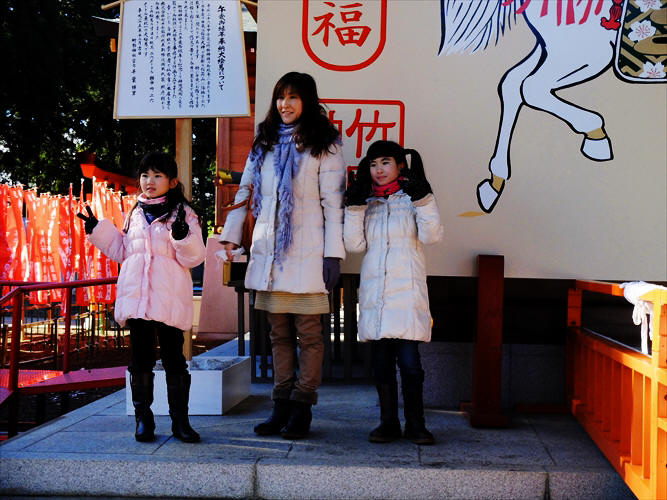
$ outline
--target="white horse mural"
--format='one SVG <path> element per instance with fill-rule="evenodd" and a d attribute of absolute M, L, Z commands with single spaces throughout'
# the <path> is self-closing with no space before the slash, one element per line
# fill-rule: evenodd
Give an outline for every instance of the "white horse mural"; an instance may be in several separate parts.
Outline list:
<path fill-rule="evenodd" d="M 481 50 L 494 43 L 523 15 L 537 42 L 527 55 L 504 74 L 498 86 L 502 107 L 495 149 L 489 164 L 490 176 L 477 185 L 477 198 L 480 208 L 488 214 L 493 210 L 511 173 L 510 148 L 512 134 L 522 105 L 545 111 L 563 120 L 577 133 L 583 136 L 581 151 L 584 156 L 595 161 L 607 161 L 613 158 L 612 144 L 604 129 L 604 118 L 598 113 L 562 99 L 555 91 L 591 80 L 605 71 L 616 61 L 615 67 L 619 76 L 629 81 L 665 82 L 664 63 L 667 56 L 667 0 L 441 0 L 441 54 Z M 619 53 L 622 44 L 632 46 L 623 54 Z"/>

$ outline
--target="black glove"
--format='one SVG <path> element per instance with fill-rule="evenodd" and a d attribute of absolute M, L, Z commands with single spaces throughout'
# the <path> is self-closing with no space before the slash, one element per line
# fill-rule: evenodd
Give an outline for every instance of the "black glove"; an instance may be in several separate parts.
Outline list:
<path fill-rule="evenodd" d="M 331 257 L 324 257 L 323 262 L 323 278 L 327 291 L 330 292 L 334 287 L 339 280 L 340 272 L 340 263 L 339 259 Z"/>
<path fill-rule="evenodd" d="M 98 223 L 98 219 L 94 215 L 90 207 L 91 206 L 86 205 L 85 208 L 88 214 L 88 217 L 82 213 L 77 213 L 77 217 L 78 217 L 84 221 L 84 229 L 86 234 L 91 234 Z"/>
<path fill-rule="evenodd" d="M 431 186 L 425 177 L 421 178 L 412 175 L 408 172 L 407 176 L 399 178 L 399 184 L 404 193 L 408 195 L 414 203 L 419 200 L 432 193 Z"/>
<path fill-rule="evenodd" d="M 345 193 L 344 202 L 344 206 L 362 206 L 367 204 L 366 199 L 372 195 L 372 182 L 369 169 L 360 165 L 355 178 L 349 185 Z"/>
<path fill-rule="evenodd" d="M 177 215 L 171 227 L 171 233 L 172 237 L 176 240 L 182 240 L 188 235 L 189 231 L 189 226 L 185 220 L 185 213 L 184 204 L 180 203 Z"/>

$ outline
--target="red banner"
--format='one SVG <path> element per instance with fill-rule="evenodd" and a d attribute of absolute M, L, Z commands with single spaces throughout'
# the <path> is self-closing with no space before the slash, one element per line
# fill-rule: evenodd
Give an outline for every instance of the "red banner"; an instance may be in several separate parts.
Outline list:
<path fill-rule="evenodd" d="M 56 282 L 84 279 L 114 277 L 118 276 L 118 265 L 92 246 L 85 237 L 84 222 L 74 215 L 79 212 L 85 213 L 83 185 L 83 180 L 79 199 L 73 197 L 71 187 L 68 196 L 39 195 L 34 189 L 24 191 L 22 187 L 0 184 L 0 279 L 33 282 L 39 281 Z M 106 183 L 93 180 L 93 193 L 90 205 L 98 219 L 107 218 L 118 228 L 122 228 L 124 215 L 136 203 L 136 196 L 123 196 L 106 187 Z M 74 303 L 83 307 L 91 302 L 111 303 L 115 302 L 115 285 L 107 285 L 76 290 Z M 30 303 L 39 305 L 64 300 L 65 296 L 60 290 L 34 292 L 28 295 Z M 65 312 L 62 303 L 61 314 Z M 23 216 L 25 204 L 25 223 Z"/>
<path fill-rule="evenodd" d="M 7 218 L 6 237 L 11 252 L 9 278 L 10 280 L 24 281 L 28 279 L 29 273 L 29 256 L 26 232 L 22 217 L 24 201 L 24 193 L 22 187 L 18 186 L 7 187 L 9 198 L 9 209 L 7 213 Z"/>
<path fill-rule="evenodd" d="M 5 280 L 10 280 L 11 260 L 12 253 L 8 239 L 8 227 L 10 207 L 9 187 L 5 185 L 0 185 L 0 279 Z"/>

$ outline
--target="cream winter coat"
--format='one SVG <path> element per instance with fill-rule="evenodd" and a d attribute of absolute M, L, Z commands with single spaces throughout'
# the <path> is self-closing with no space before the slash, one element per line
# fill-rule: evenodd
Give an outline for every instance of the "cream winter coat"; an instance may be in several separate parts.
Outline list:
<path fill-rule="evenodd" d="M 205 258 L 205 248 L 196 214 L 186 205 L 186 221 L 189 226 L 189 233 L 183 240 L 174 240 L 170 233 L 171 225 L 177 215 L 175 210 L 167 223 L 163 223 L 164 216 L 155 220 L 149 225 L 140 206 L 132 211 L 127 233 L 120 232 L 109 220 L 100 220 L 88 237 L 91 243 L 101 250 L 107 257 L 122 264 L 117 283 L 115 310 L 115 319 L 123 327 L 127 319 L 143 319 L 157 321 L 182 330 L 190 330 L 193 321 L 192 281 L 189 269 L 202 263 Z"/>
<path fill-rule="evenodd" d="M 383 338 L 396 338 L 429 342 L 431 337 L 431 321 L 426 280 L 425 261 L 422 245 L 435 243 L 441 240 L 443 232 L 435 199 L 432 194 L 414 203 L 401 190 L 387 198 L 371 198 L 367 206 L 351 206 L 345 208 L 344 241 L 348 252 L 366 252 L 361 265 L 359 300 L 358 336 L 361 341 L 376 340 Z"/>
<path fill-rule="evenodd" d="M 291 218 L 292 230 L 292 241 L 283 258 L 281 266 L 274 264 L 274 254 L 277 207 L 277 179 L 274 173 L 273 151 L 267 152 L 261 170 L 261 210 L 257 218 L 253 234 L 250 256 L 245 281 L 245 288 L 264 291 L 280 291 L 294 293 L 326 293 L 323 277 L 323 257 L 345 258 L 345 253 L 342 236 L 343 210 L 342 203 L 345 186 L 345 167 L 340 146 L 334 145 L 330 154 L 326 152 L 318 158 L 313 157 L 308 148 L 301 154 L 298 170 L 292 181 L 293 207 Z M 240 244 L 243 222 L 248 210 L 243 206 L 229 213 L 219 240 Z M 234 203 L 238 203 L 248 198 L 249 188 L 253 183 L 253 168 L 247 161 Z"/>

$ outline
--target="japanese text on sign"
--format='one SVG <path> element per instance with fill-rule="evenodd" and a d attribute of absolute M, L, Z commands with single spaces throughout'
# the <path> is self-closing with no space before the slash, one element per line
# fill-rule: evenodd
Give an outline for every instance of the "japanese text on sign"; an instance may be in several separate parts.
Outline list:
<path fill-rule="evenodd" d="M 121 31 L 115 117 L 184 116 L 221 116 L 247 115 L 249 111 L 243 42 L 241 37 L 239 6 L 236 0 L 127 0 L 122 4 Z"/>
<path fill-rule="evenodd" d="M 321 99 L 322 103 L 328 108 L 328 118 L 339 131 L 346 147 L 345 157 L 356 165 L 362 157 L 369 144 L 377 140 L 393 140 L 403 145 L 405 114 L 405 107 L 402 101 L 385 100 L 331 99 Z"/>

